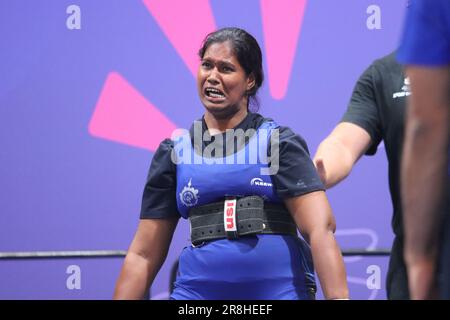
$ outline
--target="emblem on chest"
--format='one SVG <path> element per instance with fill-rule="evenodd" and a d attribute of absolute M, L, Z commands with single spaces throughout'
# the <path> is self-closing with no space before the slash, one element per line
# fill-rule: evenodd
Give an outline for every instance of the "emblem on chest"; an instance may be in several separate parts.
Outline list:
<path fill-rule="evenodd" d="M 188 183 L 179 194 L 180 200 L 185 206 L 190 207 L 196 205 L 198 201 L 199 196 L 198 195 L 199 191 L 193 187 L 191 182 L 191 178 Z"/>

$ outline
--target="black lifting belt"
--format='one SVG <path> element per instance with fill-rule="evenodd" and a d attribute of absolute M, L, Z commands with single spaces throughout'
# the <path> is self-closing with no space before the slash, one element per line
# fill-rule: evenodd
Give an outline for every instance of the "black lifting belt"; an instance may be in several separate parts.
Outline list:
<path fill-rule="evenodd" d="M 191 229 L 191 241 L 194 246 L 199 245 L 206 241 L 225 238 L 232 239 L 236 239 L 243 235 L 266 234 L 289 234 L 297 236 L 297 227 L 292 217 L 284 205 L 278 204 L 268 203 L 258 196 L 249 196 L 234 200 L 229 199 L 192 208 L 189 213 L 189 217 Z"/>

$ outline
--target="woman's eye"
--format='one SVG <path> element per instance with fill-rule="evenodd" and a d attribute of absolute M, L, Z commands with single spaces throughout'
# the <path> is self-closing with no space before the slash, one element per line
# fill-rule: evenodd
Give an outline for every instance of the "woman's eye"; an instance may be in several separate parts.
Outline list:
<path fill-rule="evenodd" d="M 210 68 L 211 66 L 212 65 L 208 62 L 202 62 L 202 66 L 206 68 Z"/>
<path fill-rule="evenodd" d="M 231 72 L 234 70 L 230 67 L 225 66 L 221 69 L 223 69 L 223 71 L 227 72 Z"/>

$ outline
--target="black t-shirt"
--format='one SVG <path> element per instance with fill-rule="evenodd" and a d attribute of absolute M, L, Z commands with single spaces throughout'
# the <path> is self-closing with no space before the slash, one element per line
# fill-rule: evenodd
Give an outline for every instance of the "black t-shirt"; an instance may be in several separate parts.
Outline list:
<path fill-rule="evenodd" d="M 324 187 L 319 177 L 311 160 L 306 142 L 302 138 L 287 127 L 279 127 L 279 169 L 277 173 L 271 176 L 272 182 L 277 194 L 281 198 L 293 197 L 320 190 L 324 190 Z M 173 141 L 169 139 L 165 139 L 160 145 L 153 157 L 143 194 L 140 217 L 143 219 L 175 217 L 179 217 L 176 201 L 176 166 L 171 159 L 171 154 L 173 147 Z M 234 128 L 243 130 L 256 129 L 265 121 L 270 120 L 256 113 L 249 113 L 241 123 Z M 209 141 L 202 141 L 202 151 L 210 143 L 214 142 L 214 138 Z M 203 118 L 202 121 L 203 133 L 208 130 Z M 226 154 L 226 143 L 225 134 L 223 134 L 224 148 L 224 154 Z"/>
<path fill-rule="evenodd" d="M 400 191 L 400 166 L 403 141 L 404 120 L 406 101 L 406 97 L 410 94 L 408 81 L 405 77 L 401 65 L 396 61 L 395 52 L 376 61 L 366 69 L 359 79 L 355 86 L 348 108 L 341 121 L 355 124 L 366 130 L 371 138 L 371 145 L 365 154 L 372 155 L 376 153 L 378 145 L 383 140 L 389 164 L 389 180 L 390 190 L 394 211 L 392 221 L 393 230 L 396 236 L 403 237 Z"/>
<path fill-rule="evenodd" d="M 403 139 L 404 122 L 406 99 L 409 94 L 409 81 L 405 77 L 401 65 L 396 61 L 395 52 L 372 63 L 361 76 L 355 86 L 348 108 L 341 121 L 355 124 L 367 131 L 371 138 L 371 145 L 365 154 L 372 155 L 376 153 L 379 144 L 383 140 L 389 165 L 389 184 L 393 207 L 392 226 L 396 238 L 392 248 L 387 281 L 388 299 L 409 299 L 406 272 L 403 256 L 403 229 L 400 190 L 400 168 Z"/>

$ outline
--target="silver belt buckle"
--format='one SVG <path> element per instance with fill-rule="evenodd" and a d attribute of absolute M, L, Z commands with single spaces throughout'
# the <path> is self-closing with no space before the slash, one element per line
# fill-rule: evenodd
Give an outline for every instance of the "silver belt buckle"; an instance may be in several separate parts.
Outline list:
<path fill-rule="evenodd" d="M 191 244 L 193 248 L 197 248 L 201 247 L 207 243 L 204 241 L 203 240 L 200 244 L 194 245 L 192 242 Z"/>

